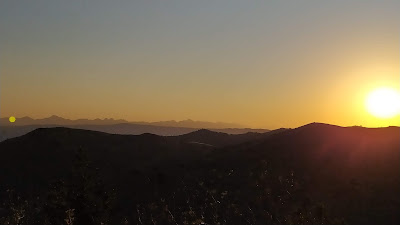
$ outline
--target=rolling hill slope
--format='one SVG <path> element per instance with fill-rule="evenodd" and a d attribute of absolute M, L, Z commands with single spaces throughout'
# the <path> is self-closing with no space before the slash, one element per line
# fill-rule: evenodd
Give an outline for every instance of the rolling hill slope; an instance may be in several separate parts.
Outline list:
<path fill-rule="evenodd" d="M 0 189 L 13 188 L 24 194 L 41 193 L 52 180 L 67 177 L 71 170 L 75 153 L 80 148 L 84 150 L 96 168 L 98 168 L 107 184 L 115 186 L 119 190 L 118 204 L 124 206 L 124 212 L 132 209 L 136 203 L 149 201 L 155 196 L 171 196 L 179 186 L 179 182 L 189 177 L 217 189 L 225 189 L 241 202 L 245 202 L 257 196 L 252 190 L 255 181 L 251 180 L 254 174 L 267 174 L 268 183 L 273 188 L 283 184 L 289 174 L 298 180 L 289 187 L 302 186 L 298 199 L 311 199 L 322 202 L 329 206 L 332 214 L 342 216 L 351 224 L 395 224 L 400 221 L 398 214 L 400 207 L 398 191 L 400 187 L 400 128 L 394 127 L 372 129 L 359 127 L 342 127 L 316 123 L 289 130 L 278 130 L 263 134 L 253 133 L 234 135 L 202 130 L 179 136 L 164 137 L 150 134 L 136 135 L 115 135 L 92 131 L 64 128 L 38 129 L 20 137 L 7 140 L 0 143 Z"/>

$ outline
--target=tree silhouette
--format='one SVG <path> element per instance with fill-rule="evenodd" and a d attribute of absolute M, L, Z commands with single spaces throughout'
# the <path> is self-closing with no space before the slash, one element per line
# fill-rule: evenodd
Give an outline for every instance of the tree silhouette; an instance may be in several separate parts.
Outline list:
<path fill-rule="evenodd" d="M 109 224 L 110 220 L 110 214 L 112 207 L 112 203 L 115 195 L 113 191 L 108 191 L 100 177 L 98 169 L 93 167 L 86 154 L 81 148 L 76 153 L 71 175 L 66 181 L 61 180 L 53 183 L 51 186 L 47 202 L 45 208 L 45 212 L 49 219 L 49 224 L 65 224 L 63 223 L 78 225 L 104 224 Z"/>

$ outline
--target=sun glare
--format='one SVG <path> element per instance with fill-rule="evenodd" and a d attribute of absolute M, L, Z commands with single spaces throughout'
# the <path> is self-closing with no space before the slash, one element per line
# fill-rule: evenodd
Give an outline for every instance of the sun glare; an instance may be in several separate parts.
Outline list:
<path fill-rule="evenodd" d="M 366 106 L 369 113 L 376 117 L 385 119 L 394 117 L 400 113 L 400 93 L 396 90 L 392 88 L 379 88 L 369 93 L 366 100 Z"/>

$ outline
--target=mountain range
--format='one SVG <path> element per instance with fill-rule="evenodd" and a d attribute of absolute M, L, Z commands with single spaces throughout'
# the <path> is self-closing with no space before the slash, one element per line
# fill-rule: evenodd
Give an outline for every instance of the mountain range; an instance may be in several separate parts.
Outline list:
<path fill-rule="evenodd" d="M 195 128 L 204 129 L 215 129 L 238 128 L 245 128 L 245 126 L 238 124 L 232 123 L 212 122 L 187 120 L 178 121 L 172 120 L 168 121 L 150 122 L 130 122 L 126 120 L 120 119 L 107 118 L 103 119 L 96 119 L 92 120 L 88 119 L 81 119 L 73 120 L 67 119 L 54 115 L 47 118 L 38 119 L 34 119 L 30 117 L 25 117 L 17 118 L 15 122 L 11 124 L 10 123 L 8 118 L 0 118 L 0 126 L 7 126 L 14 125 L 12 126 L 35 125 L 58 125 L 62 126 L 79 125 L 105 125 L 126 124 L 124 123 L 143 125 L 161 126 L 168 127 Z"/>
<path fill-rule="evenodd" d="M 39 128 L 44 128 L 65 127 L 97 131 L 115 134 L 124 134 L 137 135 L 146 133 L 150 133 L 163 136 L 173 136 L 185 134 L 201 129 L 208 129 L 217 132 L 221 132 L 229 134 L 242 134 L 250 132 L 264 133 L 270 131 L 266 129 L 259 129 L 243 128 L 239 125 L 226 123 L 216 123 L 190 120 L 178 121 L 145 122 L 129 122 L 125 120 L 103 119 L 105 120 L 98 119 L 92 120 L 84 119 L 72 120 L 66 119 L 56 116 L 50 116 L 52 117 L 41 119 L 34 119 L 27 117 L 17 118 L 14 123 L 10 123 L 7 118 L 0 118 L 0 142 L 7 139 L 20 136 Z"/>

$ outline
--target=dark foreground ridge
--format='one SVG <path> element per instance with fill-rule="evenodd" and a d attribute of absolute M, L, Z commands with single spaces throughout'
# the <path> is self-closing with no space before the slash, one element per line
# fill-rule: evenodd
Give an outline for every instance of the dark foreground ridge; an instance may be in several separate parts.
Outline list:
<path fill-rule="evenodd" d="M 65 219 L 70 217 L 73 209 L 75 219 L 73 224 L 163 224 L 255 224 L 349 224 L 398 224 L 400 207 L 399 191 L 400 187 L 400 127 L 381 128 L 341 127 L 324 124 L 314 123 L 294 129 L 282 129 L 265 133 L 228 134 L 204 130 L 199 130 L 185 135 L 165 137 L 152 134 L 132 135 L 118 135 L 86 130 L 66 128 L 41 128 L 19 137 L 0 142 L 0 222 L 11 221 L 19 209 L 23 210 L 24 216 L 18 224 L 65 224 Z"/>

